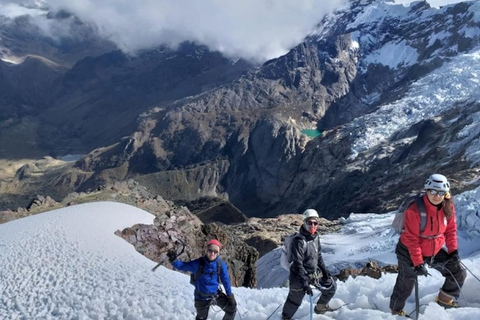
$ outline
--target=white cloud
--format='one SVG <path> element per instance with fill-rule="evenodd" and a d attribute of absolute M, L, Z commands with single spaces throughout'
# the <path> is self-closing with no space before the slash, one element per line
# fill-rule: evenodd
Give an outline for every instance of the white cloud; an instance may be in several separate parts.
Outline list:
<path fill-rule="evenodd" d="M 346 0 L 300 0 L 296 1 L 286 0 L 186 0 L 182 1 L 168 0 L 121 1 L 115 0 L 46 0 L 50 8 L 58 9 L 63 8 L 77 15 L 80 19 L 96 26 L 100 35 L 112 39 L 123 51 L 133 53 L 137 50 L 156 46 L 166 43 L 174 47 L 184 41 L 191 41 L 208 46 L 211 50 L 218 50 L 231 57 L 240 57 L 253 60 L 262 61 L 281 55 L 300 42 L 319 23 L 323 16 L 342 4 Z M 26 2 L 21 0 L 13 1 L 8 2 Z"/>
<path fill-rule="evenodd" d="M 30 7 L 20 6 L 12 1 L 5 0 L 6 2 L 2 4 L 0 4 L 0 16 L 5 16 L 9 18 L 14 18 L 25 15 L 29 15 L 34 17 L 45 14 L 45 12 L 39 9 Z"/>

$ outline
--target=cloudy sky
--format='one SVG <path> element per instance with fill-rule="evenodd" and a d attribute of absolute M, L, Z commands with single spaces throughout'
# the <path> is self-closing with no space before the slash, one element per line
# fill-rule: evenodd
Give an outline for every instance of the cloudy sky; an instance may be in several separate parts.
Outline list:
<path fill-rule="evenodd" d="M 183 41 L 188 40 L 207 45 L 211 49 L 219 50 L 232 57 L 240 57 L 260 61 L 275 57 L 285 53 L 292 47 L 301 42 L 305 35 L 309 34 L 325 14 L 340 6 L 345 0 L 292 0 L 186 0 L 182 1 L 166 0 L 121 1 L 115 0 L 44 0 L 3 0 L 0 11 L 11 16 L 20 13 L 25 13 L 25 9 L 21 9 L 14 3 L 47 3 L 50 8 L 64 8 L 76 14 L 81 20 L 94 24 L 100 34 L 111 39 L 125 52 L 134 52 L 139 49 L 151 47 L 164 43 L 169 43 L 174 47 Z"/>
<path fill-rule="evenodd" d="M 324 15 L 344 5 L 348 0 L 200 0 L 144 0 L 140 1 L 98 0 L 2 0 L 0 6 L 0 14 L 12 17 L 25 14 L 36 16 L 35 21 L 45 33 L 54 38 L 65 35 L 72 29 L 63 22 L 61 26 L 55 26 L 51 21 L 47 21 L 43 12 L 37 9 L 28 9 L 24 7 L 41 6 L 56 9 L 62 8 L 75 13 L 81 20 L 94 26 L 100 35 L 112 40 L 125 52 L 132 53 L 140 49 L 149 48 L 166 43 L 173 47 L 186 40 L 206 45 L 213 50 L 218 50 L 233 58 L 239 57 L 260 62 L 280 56 L 302 41 L 305 36 L 311 33 Z M 432 5 L 440 5 L 457 2 L 459 0 L 431 0 Z M 406 0 L 395 0 L 398 4 L 411 2 Z"/>

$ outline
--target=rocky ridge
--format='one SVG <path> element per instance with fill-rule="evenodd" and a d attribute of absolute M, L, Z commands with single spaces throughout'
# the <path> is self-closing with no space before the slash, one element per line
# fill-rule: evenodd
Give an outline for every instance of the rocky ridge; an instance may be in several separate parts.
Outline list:
<path fill-rule="evenodd" d="M 137 225 L 121 230 L 117 230 L 115 233 L 130 243 L 141 253 L 151 260 L 161 263 L 166 267 L 171 267 L 165 254 L 172 249 L 180 251 L 181 247 L 186 244 L 185 252 L 178 258 L 185 259 L 194 259 L 204 254 L 205 244 L 212 238 L 218 238 L 223 244 L 222 257 L 229 267 L 230 277 L 234 285 L 252 287 L 256 286 L 256 268 L 255 264 L 258 258 L 258 253 L 254 248 L 249 246 L 234 235 L 229 234 L 223 227 L 215 224 L 205 224 L 185 207 L 176 205 L 172 202 L 165 200 L 159 196 L 153 196 L 143 187 L 131 180 L 123 182 L 119 182 L 85 193 L 71 193 L 60 202 L 57 202 L 50 197 L 38 196 L 32 200 L 28 207 L 15 210 L 0 211 L 0 223 L 59 208 L 86 202 L 99 201 L 115 201 L 133 205 L 155 215 L 154 225 Z"/>
<path fill-rule="evenodd" d="M 303 222 L 301 214 L 283 214 L 273 218 L 251 218 L 244 222 L 233 225 L 229 225 L 225 226 L 229 233 L 229 234 L 233 234 L 241 239 L 249 245 L 256 248 L 261 256 L 282 245 L 285 237 L 298 231 Z M 331 221 L 320 217 L 318 230 L 320 234 L 336 232 L 340 227 L 341 225 L 338 220 Z"/>

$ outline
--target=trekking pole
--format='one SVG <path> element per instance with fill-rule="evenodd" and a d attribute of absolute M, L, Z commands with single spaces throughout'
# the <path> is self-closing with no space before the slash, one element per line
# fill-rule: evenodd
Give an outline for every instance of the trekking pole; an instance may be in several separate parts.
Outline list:
<path fill-rule="evenodd" d="M 418 280 L 418 276 L 416 276 L 415 279 L 415 299 L 416 307 L 415 311 L 416 315 L 415 319 L 417 319 L 418 320 L 419 316 L 420 309 L 419 298 L 419 289 Z"/>
<path fill-rule="evenodd" d="M 277 308 L 272 312 L 266 320 L 269 320 L 276 312 L 283 304 L 282 302 L 281 304 L 279 304 Z"/>
<path fill-rule="evenodd" d="M 464 263 L 460 261 L 461 265 L 468 271 L 469 271 L 476 280 L 480 282 L 480 279 L 474 274 L 473 273 Z"/>
<path fill-rule="evenodd" d="M 313 320 L 313 295 L 309 295 L 310 299 L 310 320 Z"/>
<path fill-rule="evenodd" d="M 181 252 L 176 255 L 175 258 L 175 259 L 182 254 L 185 250 L 186 245 L 185 242 L 182 241 L 178 239 L 178 241 L 182 243 L 183 246 Z M 160 262 L 154 267 L 153 267 L 151 271 L 153 272 L 165 262 L 167 260 L 164 260 Z"/>

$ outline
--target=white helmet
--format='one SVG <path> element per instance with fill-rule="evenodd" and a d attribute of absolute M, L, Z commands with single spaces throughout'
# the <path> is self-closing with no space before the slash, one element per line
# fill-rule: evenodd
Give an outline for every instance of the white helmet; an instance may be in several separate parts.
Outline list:
<path fill-rule="evenodd" d="M 450 186 L 450 185 L 447 179 L 444 175 L 438 174 L 432 174 L 426 181 L 424 187 L 426 189 L 433 189 L 441 191 L 449 192 Z"/>
<path fill-rule="evenodd" d="M 304 211 L 302 215 L 303 216 L 303 220 L 305 220 L 309 218 L 319 218 L 319 216 L 316 210 L 312 209 L 308 209 Z"/>

